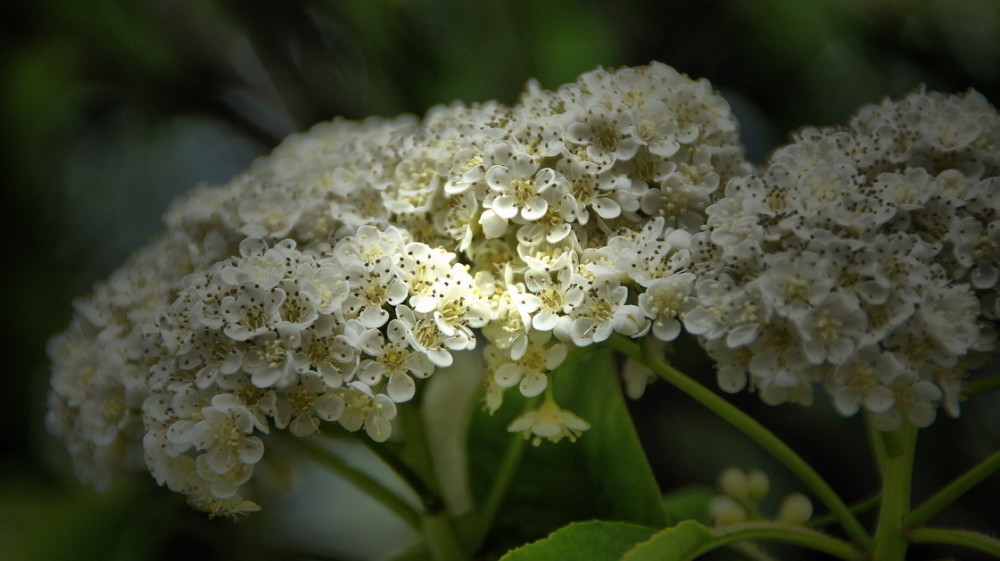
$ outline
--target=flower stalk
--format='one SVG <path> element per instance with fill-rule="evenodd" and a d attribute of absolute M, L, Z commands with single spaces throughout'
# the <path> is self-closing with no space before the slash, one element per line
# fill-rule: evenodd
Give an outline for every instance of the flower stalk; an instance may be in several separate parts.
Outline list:
<path fill-rule="evenodd" d="M 904 521 L 905 525 L 909 527 L 919 526 L 927 522 L 936 514 L 970 489 L 1000 469 L 1000 451 L 993 454 L 954 480 L 907 515 Z"/>
<path fill-rule="evenodd" d="M 473 532 L 473 537 L 470 541 L 474 546 L 478 547 L 486 537 L 501 507 L 522 460 L 526 446 L 527 440 L 522 434 L 516 433 L 511 436 L 490 490 L 478 514 Z"/>
<path fill-rule="evenodd" d="M 718 539 L 712 543 L 712 549 L 732 543 L 750 540 L 768 540 L 802 546 L 814 550 L 823 552 L 835 557 L 849 561 L 859 561 L 865 558 L 864 554 L 849 543 L 809 528 L 766 521 L 756 521 L 724 527 L 713 531 Z"/>
<path fill-rule="evenodd" d="M 363 471 L 352 466 L 325 448 L 312 440 L 300 438 L 288 438 L 283 439 L 313 461 L 343 478 L 394 513 L 407 524 L 415 529 L 420 530 L 424 524 L 420 513 L 406 501 L 379 481 Z"/>
<path fill-rule="evenodd" d="M 877 525 L 873 555 L 875 559 L 890 561 L 900 561 L 904 559 L 909 542 L 904 532 L 904 520 L 909 512 L 911 504 L 912 473 L 918 429 L 908 424 L 899 430 L 885 433 L 881 436 L 885 444 L 885 462 L 882 468 L 882 498 Z"/>
<path fill-rule="evenodd" d="M 962 394 L 967 398 L 976 396 L 993 391 L 1000 390 L 1000 374 L 991 376 L 968 382 Z"/>
<path fill-rule="evenodd" d="M 980 551 L 996 557 L 1000 558 L 1000 539 L 975 532 L 961 530 L 927 527 L 922 527 L 909 530 L 906 532 L 909 539 L 914 543 L 930 543 L 961 546 Z"/>
<path fill-rule="evenodd" d="M 468 557 L 455 535 L 453 523 L 444 511 L 438 513 L 425 515 L 421 518 L 424 537 L 427 542 L 433 561 L 466 561 Z"/>
<path fill-rule="evenodd" d="M 872 543 L 871 537 L 839 496 L 811 466 L 777 436 L 751 417 L 701 384 L 662 361 L 648 359 L 637 344 L 623 337 L 615 336 L 608 343 L 615 349 L 641 362 L 664 379 L 712 411 L 766 449 L 802 480 L 830 510 L 853 540 L 863 547 L 869 547 Z"/>

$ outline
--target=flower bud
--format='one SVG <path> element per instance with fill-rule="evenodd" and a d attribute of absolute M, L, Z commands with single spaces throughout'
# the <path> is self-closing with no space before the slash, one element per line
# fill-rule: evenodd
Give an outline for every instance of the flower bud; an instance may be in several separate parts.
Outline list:
<path fill-rule="evenodd" d="M 748 490 L 750 499 L 754 501 L 759 501 L 766 495 L 769 489 L 769 480 L 765 472 L 758 470 L 752 470 L 747 475 Z"/>
<path fill-rule="evenodd" d="M 744 501 L 748 499 L 750 495 L 750 488 L 747 476 L 742 470 L 736 467 L 728 467 L 720 473 L 718 481 L 718 487 L 727 495 L 739 501 Z"/>
<path fill-rule="evenodd" d="M 776 521 L 793 525 L 801 525 L 808 521 L 812 515 L 813 509 L 810 499 L 801 493 L 792 493 L 785 497 L 780 507 Z"/>
<path fill-rule="evenodd" d="M 709 513 L 716 526 L 727 526 L 741 523 L 746 521 L 748 516 L 746 510 L 738 502 L 728 495 L 713 496 L 709 503 Z"/>

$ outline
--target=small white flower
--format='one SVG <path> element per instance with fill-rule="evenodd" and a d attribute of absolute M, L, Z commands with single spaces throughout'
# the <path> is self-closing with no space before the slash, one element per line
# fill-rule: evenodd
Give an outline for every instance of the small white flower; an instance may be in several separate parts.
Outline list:
<path fill-rule="evenodd" d="M 341 273 L 338 265 L 331 261 L 325 260 L 319 263 L 300 263 L 294 275 L 294 279 L 299 282 L 311 286 L 310 291 L 315 290 L 315 294 L 310 294 L 311 299 L 310 303 L 315 307 L 318 312 L 323 314 L 340 313 L 344 299 L 348 291 L 348 283 Z"/>
<path fill-rule="evenodd" d="M 533 445 L 538 446 L 543 438 L 555 443 L 567 437 L 573 443 L 584 431 L 589 430 L 591 424 L 570 411 L 561 409 L 551 397 L 547 397 L 543 403 L 538 409 L 529 411 L 514 419 L 508 426 L 507 431 L 512 432 L 519 432 L 524 434 L 525 438 L 532 438 Z"/>
<path fill-rule="evenodd" d="M 606 340 L 611 334 L 616 316 L 620 313 L 628 296 L 628 291 L 627 287 L 620 285 L 617 280 L 601 279 L 585 292 L 583 300 L 572 312 L 572 322 L 569 328 L 569 334 L 576 346 L 584 346 Z"/>
<path fill-rule="evenodd" d="M 548 372 L 558 367 L 566 358 L 568 349 L 565 344 L 557 342 L 550 345 L 549 342 L 552 336 L 551 332 L 531 331 L 528 335 L 528 343 L 523 355 L 518 358 L 507 361 L 497 367 L 493 378 L 497 385 L 504 388 L 519 385 L 521 393 L 528 398 L 538 395 L 548 387 Z"/>
<path fill-rule="evenodd" d="M 407 306 L 399 304 L 396 308 L 397 319 L 405 335 L 406 340 L 411 347 L 417 351 L 426 354 L 427 358 L 437 367 L 446 367 L 451 366 L 453 359 L 450 351 L 464 349 L 469 342 L 462 337 L 454 335 L 448 336 L 443 333 L 434 317 L 428 313 L 417 314 Z"/>
<path fill-rule="evenodd" d="M 633 135 L 634 113 L 623 106 L 617 105 L 610 108 L 600 103 L 587 107 L 577 106 L 571 110 L 574 120 L 566 128 L 565 140 L 586 147 L 586 155 L 604 169 L 619 161 L 628 160 L 635 155 L 641 144 Z"/>
<path fill-rule="evenodd" d="M 867 316 L 859 309 L 857 301 L 842 294 L 836 292 L 830 294 L 816 307 L 801 317 L 797 324 L 800 328 L 803 340 L 803 353 L 814 364 L 820 364 L 825 361 L 831 364 L 839 364 L 847 360 L 855 349 L 867 324 Z"/>
<path fill-rule="evenodd" d="M 310 327 L 299 333 L 300 343 L 297 352 L 302 356 L 301 360 L 317 373 L 328 387 L 337 388 L 354 375 L 359 361 L 358 349 L 347 343 L 342 336 L 342 326 L 330 315 L 321 315 Z"/>
<path fill-rule="evenodd" d="M 299 377 L 299 385 L 280 391 L 276 397 L 274 412 L 275 426 L 280 429 L 287 427 L 295 437 L 303 437 L 316 433 L 319 429 L 319 421 L 337 421 L 345 408 L 345 403 L 340 394 L 333 390 L 315 373 L 306 373 Z"/>
<path fill-rule="evenodd" d="M 232 394 L 218 394 L 213 397 L 210 406 L 203 408 L 201 412 L 203 419 L 194 424 L 190 437 L 191 441 L 198 450 L 204 451 L 205 465 L 212 474 L 224 475 L 244 464 L 251 465 L 256 463 L 263 457 L 264 449 L 262 441 L 253 434 L 255 426 L 253 416 Z"/>
<path fill-rule="evenodd" d="M 615 332 L 627 337 L 638 338 L 647 334 L 651 327 L 651 322 L 639 306 L 630 304 L 626 304 L 617 309 L 612 319 L 612 327 Z"/>
<path fill-rule="evenodd" d="M 279 320 L 276 327 L 293 332 L 297 332 L 308 327 L 317 319 L 319 311 L 317 305 L 320 299 L 320 291 L 315 285 L 299 279 L 287 279 L 278 284 L 285 294 L 285 296 L 279 309 Z"/>
<path fill-rule="evenodd" d="M 343 303 L 347 318 L 357 318 L 365 326 L 371 328 L 381 327 L 391 318 L 384 306 L 394 306 L 403 302 L 407 297 L 409 290 L 408 286 L 398 275 L 390 257 L 384 255 L 368 265 L 357 263 L 351 263 L 344 266 L 342 271 L 352 290 Z"/>
<path fill-rule="evenodd" d="M 704 342 L 704 346 L 715 363 L 717 386 L 727 393 L 736 393 L 747 387 L 747 366 L 750 361 L 751 350 L 746 347 L 732 349 L 726 345 L 722 339 L 709 339 Z"/>
<path fill-rule="evenodd" d="M 307 367 L 300 354 L 294 348 L 294 338 L 287 335 L 282 336 L 274 332 L 267 332 L 255 339 L 253 344 L 244 351 L 243 370 L 250 375 L 252 383 L 258 388 L 285 387 L 294 384 L 299 372 Z"/>
<path fill-rule="evenodd" d="M 396 417 L 397 411 L 396 407 L 392 400 L 385 394 L 373 394 L 368 386 L 359 382 L 352 382 L 346 389 L 347 393 L 344 398 L 346 405 L 339 422 L 344 428 L 352 432 L 364 428 L 369 437 L 376 442 L 384 442 L 392 435 L 392 420 Z"/>
<path fill-rule="evenodd" d="M 288 190 L 278 187 L 257 191 L 248 191 L 238 204 L 237 214 L 242 223 L 240 230 L 245 236 L 282 238 L 286 236 L 296 224 L 304 209 L 302 202 L 295 199 Z"/>
<path fill-rule="evenodd" d="M 688 300 L 692 291 L 695 275 L 690 273 L 683 273 L 652 281 L 638 298 L 638 306 L 646 316 L 652 320 L 652 330 L 655 337 L 662 341 L 672 341 L 680 334 L 681 326 L 678 318 L 689 305 Z"/>
<path fill-rule="evenodd" d="M 205 330 L 194 333 L 186 346 L 178 352 L 177 363 L 183 370 L 195 370 L 195 383 L 199 388 L 204 389 L 216 384 L 221 377 L 231 375 L 239 371 L 243 363 L 244 346 L 222 333 L 214 330 Z"/>
<path fill-rule="evenodd" d="M 575 276 L 566 268 L 556 274 L 556 280 L 552 278 L 551 273 L 530 271 L 525 274 L 525 284 L 529 291 L 537 298 L 538 305 L 538 311 L 532 316 L 531 327 L 540 331 L 550 331 L 555 328 L 559 320 L 560 314 L 568 313 L 582 303 L 584 297 L 583 280 Z"/>
<path fill-rule="evenodd" d="M 847 416 L 854 415 L 862 405 L 873 413 L 883 413 L 892 407 L 895 401 L 895 393 L 887 387 L 896 377 L 902 373 L 902 369 L 891 354 L 880 352 L 877 347 L 869 346 L 858 349 L 847 361 L 837 366 L 833 374 L 834 388 L 833 390 L 834 404 L 841 414 Z"/>
<path fill-rule="evenodd" d="M 189 478 L 195 489 L 192 494 L 200 495 L 212 505 L 204 509 L 214 513 L 218 508 L 218 503 L 225 502 L 238 497 L 239 488 L 251 478 L 253 473 L 253 465 L 244 463 L 234 465 L 232 469 L 220 473 L 211 465 L 211 458 L 209 454 L 201 454 L 194 459 L 196 468 Z"/>
<path fill-rule="evenodd" d="M 895 405 L 887 411 L 874 415 L 874 422 L 882 431 L 889 431 L 899 429 L 904 421 L 908 421 L 918 428 L 926 427 L 933 423 L 936 416 L 936 402 L 941 399 L 943 395 L 939 387 L 931 381 L 921 379 L 911 372 L 898 377 L 890 386 L 895 395 Z"/>
<path fill-rule="evenodd" d="M 927 334 L 945 349 L 947 354 L 953 357 L 963 356 L 979 342 L 979 328 L 977 324 L 980 306 L 973 292 L 966 286 L 961 285 L 943 286 L 936 282 L 926 288 L 917 314 L 926 326 Z"/>
<path fill-rule="evenodd" d="M 809 251 L 798 254 L 786 252 L 767 255 L 765 259 L 766 269 L 755 284 L 761 293 L 764 302 L 770 309 L 787 318 L 797 318 L 814 308 L 827 297 L 833 287 L 835 279 L 833 272 L 834 262 Z"/>
<path fill-rule="evenodd" d="M 266 290 L 252 286 L 242 286 L 236 296 L 226 296 L 220 304 L 222 316 L 226 323 L 224 330 L 226 335 L 237 341 L 245 341 L 268 332 L 280 319 L 279 310 L 285 298 L 285 292 L 279 288 Z"/>
<path fill-rule="evenodd" d="M 701 278 L 695 284 L 696 299 L 691 309 L 683 318 L 684 326 L 691 334 L 704 336 L 708 340 L 720 339 L 727 331 L 727 325 L 725 313 L 727 302 L 730 298 L 730 294 L 735 290 L 732 279 L 726 275 L 716 278 Z"/>
<path fill-rule="evenodd" d="M 415 394 L 415 385 L 409 374 L 424 378 L 428 377 L 434 370 L 434 365 L 426 354 L 410 348 L 407 339 L 407 327 L 400 319 L 393 319 L 389 324 L 384 341 L 379 331 L 377 341 L 369 350 L 372 358 L 361 360 L 356 376 L 357 380 L 370 387 L 376 387 L 383 378 L 388 378 L 387 390 L 390 398 L 398 402 L 408 401 Z"/>
<path fill-rule="evenodd" d="M 984 228 L 983 223 L 973 217 L 968 217 L 953 225 L 950 234 L 953 240 L 955 257 L 959 264 L 970 269 L 969 279 L 974 288 L 984 290 L 991 289 L 995 286 L 1000 275 L 1000 221 L 995 220 L 991 222 Z"/>
<path fill-rule="evenodd" d="M 539 169 L 539 164 L 529 156 L 521 154 L 514 154 L 506 166 L 496 165 L 487 170 L 486 179 L 491 191 L 483 201 L 483 206 L 490 209 L 503 219 L 512 219 L 518 215 L 526 221 L 534 221 L 540 219 L 548 210 L 548 202 L 543 195 L 545 191 L 557 184 L 559 179 L 555 171 L 549 168 Z"/>
<path fill-rule="evenodd" d="M 296 244 L 293 240 L 285 239 L 271 247 L 262 239 L 250 237 L 243 240 L 239 247 L 240 259 L 223 266 L 219 272 L 219 278 L 230 286 L 251 285 L 267 290 L 275 287 L 284 278 L 291 276 L 298 263 L 304 256 L 296 250 Z"/>
<path fill-rule="evenodd" d="M 563 177 L 566 185 L 564 190 L 559 190 L 561 212 L 568 221 L 585 225 L 590 222 L 591 212 L 604 219 L 612 219 L 621 215 L 621 206 L 615 199 L 614 194 L 631 183 L 627 176 L 614 174 L 610 171 L 598 175 L 592 173 L 578 160 L 561 160 L 557 168 Z"/>

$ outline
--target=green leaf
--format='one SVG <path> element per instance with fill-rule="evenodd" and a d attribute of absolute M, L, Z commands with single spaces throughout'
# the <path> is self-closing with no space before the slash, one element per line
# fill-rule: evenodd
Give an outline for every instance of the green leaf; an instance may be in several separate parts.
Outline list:
<path fill-rule="evenodd" d="M 591 423 L 592 429 L 584 434 L 576 444 L 585 458 L 584 466 L 592 483 L 592 499 L 599 510 L 601 519 L 626 521 L 658 528 L 664 527 L 669 523 L 659 487 L 637 434 L 627 407 L 613 353 L 607 349 L 600 349 L 569 365 L 573 370 L 564 374 L 560 370 L 554 381 L 559 405 L 578 414 Z"/>
<path fill-rule="evenodd" d="M 538 539 L 571 522 L 591 519 L 623 521 L 658 528 L 668 524 L 662 497 L 639 441 L 624 401 L 616 368 L 608 351 L 599 349 L 558 369 L 553 380 L 557 403 L 591 422 L 592 427 L 575 443 L 565 439 L 557 443 L 544 441 L 537 447 L 528 444 L 511 485 L 481 551 L 503 552 L 532 540 Z M 472 489 L 478 505 L 482 504 L 497 476 L 500 461 L 511 439 L 506 427 L 522 410 L 525 401 L 513 390 L 507 394 L 503 407 L 492 416 L 482 413 L 474 415 L 468 449 Z"/>
<path fill-rule="evenodd" d="M 427 544 L 421 541 L 405 549 L 401 552 L 391 557 L 388 561 L 433 561 L 433 557 L 427 546 Z"/>
<path fill-rule="evenodd" d="M 645 542 L 639 544 L 625 554 L 620 560 L 624 561 L 686 561 L 692 559 L 708 545 L 717 539 L 711 530 L 696 521 L 688 520 L 680 523 L 675 526 L 658 532 Z"/>
<path fill-rule="evenodd" d="M 622 557 L 620 561 L 691 561 L 715 549 L 734 543 L 759 540 L 773 541 L 805 547 L 847 560 L 861 560 L 864 554 L 847 542 L 805 527 L 783 524 L 767 521 L 756 521 L 713 529 L 692 520 L 686 520 L 672 527 L 658 532 L 646 541 L 637 545 Z"/>
<path fill-rule="evenodd" d="M 597 521 L 573 523 L 554 532 L 546 538 L 511 551 L 502 557 L 500 561 L 563 561 L 571 559 L 575 561 L 616 561 L 638 542 L 649 538 L 655 530 L 650 528 L 628 523 Z"/>
<path fill-rule="evenodd" d="M 467 437 L 472 419 L 478 412 L 474 411 L 482 377 L 476 368 L 479 364 L 479 356 L 472 353 L 457 353 L 453 366 L 438 371 L 428 381 L 423 393 L 421 412 L 425 427 L 426 443 L 433 464 L 438 486 L 450 514 L 459 515 L 466 513 L 473 507 L 468 472 L 468 448 Z"/>

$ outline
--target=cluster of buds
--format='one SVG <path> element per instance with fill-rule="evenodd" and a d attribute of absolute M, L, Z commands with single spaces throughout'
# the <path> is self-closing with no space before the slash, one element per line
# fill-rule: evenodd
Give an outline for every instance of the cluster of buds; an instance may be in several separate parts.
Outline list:
<path fill-rule="evenodd" d="M 812 504 L 808 497 L 800 493 L 790 493 L 782 499 L 778 512 L 773 518 L 763 517 L 759 507 L 761 502 L 766 496 L 770 488 L 769 478 L 762 470 L 744 471 L 736 467 L 727 467 L 718 476 L 717 486 L 721 494 L 713 496 L 709 502 L 709 514 L 716 526 L 729 526 L 755 520 L 773 520 L 780 523 L 794 525 L 804 525 L 812 515 Z"/>

